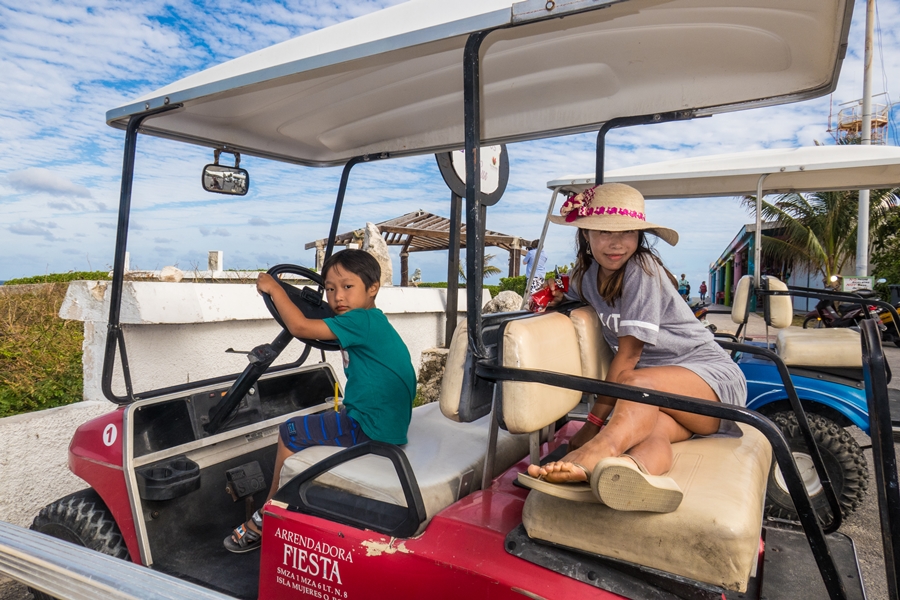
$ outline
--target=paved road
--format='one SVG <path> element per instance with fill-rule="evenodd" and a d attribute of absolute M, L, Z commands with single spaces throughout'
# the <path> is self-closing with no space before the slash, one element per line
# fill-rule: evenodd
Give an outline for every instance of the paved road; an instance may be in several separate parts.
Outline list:
<path fill-rule="evenodd" d="M 886 600 L 888 596 L 884 568 L 883 551 L 877 500 L 874 488 L 870 487 L 866 500 L 860 508 L 844 522 L 840 531 L 851 537 L 855 542 L 868 600 Z M 0 578 L 0 600 L 32 600 L 32 596 L 20 583 Z M 874 472 L 869 437 L 854 427 L 852 432 L 860 445 L 865 448 L 864 453 L 869 464 L 870 482 L 874 482 Z M 764 321 L 755 315 L 751 315 L 746 334 L 759 340 L 766 336 Z M 709 319 L 722 331 L 736 331 L 736 326 L 730 320 L 730 316 L 726 314 L 712 314 Z M 891 345 L 884 348 L 886 356 L 893 372 L 900 374 L 900 349 Z M 895 389 L 900 389 L 900 376 L 888 385 Z M 775 332 L 770 330 L 770 334 L 773 341 Z"/>

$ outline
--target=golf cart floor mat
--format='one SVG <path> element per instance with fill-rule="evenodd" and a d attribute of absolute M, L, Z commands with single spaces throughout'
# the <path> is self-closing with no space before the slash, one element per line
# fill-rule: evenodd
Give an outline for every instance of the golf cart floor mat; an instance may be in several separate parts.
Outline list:
<path fill-rule="evenodd" d="M 505 547 L 507 552 L 522 559 L 584 583 L 628 598 L 640 598 L 644 600 L 721 600 L 726 589 L 634 564 L 530 539 L 521 523 L 506 536 Z M 754 593 L 756 578 L 751 578 L 748 590 L 745 594 L 746 598 L 757 597 Z"/>
<path fill-rule="evenodd" d="M 759 597 L 769 600 L 818 600 L 829 597 L 804 532 L 768 527 L 764 527 L 765 559 L 762 567 L 763 578 Z M 851 538 L 839 532 L 826 536 L 828 546 L 836 564 L 849 600 L 865 600 L 859 569 L 855 547 Z M 729 594 L 728 599 L 736 599 L 739 597 Z"/>
<path fill-rule="evenodd" d="M 247 519 L 245 500 L 234 501 L 224 489 L 227 483 L 226 472 L 256 460 L 266 475 L 266 488 L 274 468 L 275 450 L 274 444 L 201 469 L 201 489 L 167 501 L 143 501 L 143 511 L 155 569 L 237 598 L 256 598 L 258 594 L 260 550 L 239 554 L 230 553 L 223 545 L 223 541 L 232 529 Z M 256 509 L 262 507 L 265 501 L 267 489 L 253 494 Z"/>

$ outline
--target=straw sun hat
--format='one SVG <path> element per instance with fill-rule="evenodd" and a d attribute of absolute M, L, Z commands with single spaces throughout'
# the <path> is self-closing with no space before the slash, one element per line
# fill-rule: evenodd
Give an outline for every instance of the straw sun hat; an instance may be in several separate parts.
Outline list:
<path fill-rule="evenodd" d="M 676 245 L 679 237 L 676 231 L 646 221 L 644 199 L 639 191 L 625 184 L 617 183 L 608 183 L 591 188 L 577 195 L 569 197 L 560 209 L 560 216 L 550 216 L 551 221 L 558 224 L 567 225 L 589 230 L 616 231 L 645 230 L 658 236 L 672 246 Z"/>

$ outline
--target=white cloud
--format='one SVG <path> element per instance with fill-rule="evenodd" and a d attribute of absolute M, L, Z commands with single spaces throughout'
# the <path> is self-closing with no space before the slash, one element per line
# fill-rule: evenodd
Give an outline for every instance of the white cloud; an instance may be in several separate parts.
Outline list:
<path fill-rule="evenodd" d="M 84 186 L 76 184 L 47 169 L 31 167 L 20 171 L 8 173 L 7 179 L 12 187 L 20 192 L 44 193 L 55 196 L 73 196 L 83 198 L 92 198 L 90 190 Z"/>
<path fill-rule="evenodd" d="M 34 1 L 0 4 L 0 55 L 0 147 L 4 148 L 0 179 L 10 184 L 0 192 L 0 230 L 14 235 L 0 235 L 0 279 L 50 272 L 87 269 L 87 255 L 104 264 L 112 262 L 121 172 L 123 133 L 105 125 L 105 111 L 186 75 L 289 38 L 397 3 L 393 0 L 337 0 L 323 4 L 299 0 L 223 0 L 219 2 L 170 3 L 165 0 L 113 4 L 99 0 Z M 254 268 L 285 262 L 312 264 L 315 254 L 302 246 L 327 235 L 341 169 L 306 169 L 245 157 L 240 166 L 250 169 L 253 183 L 248 197 L 213 197 L 200 189 L 199 172 L 212 156 L 210 150 L 142 136 L 138 145 L 128 247 L 134 264 L 206 264 L 208 250 L 225 250 L 229 267 Z M 836 92 L 829 98 L 681 123 L 613 130 L 608 138 L 607 169 L 690 156 L 827 142 L 829 107 L 860 98 L 862 87 L 862 41 L 866 3 L 857 1 L 846 58 Z M 594 171 L 594 133 L 510 145 L 511 179 L 505 197 L 488 211 L 487 228 L 527 238 L 539 237 L 550 196 L 545 182 L 560 176 Z M 362 165 L 353 170 L 339 230 L 343 232 L 419 209 L 449 216 L 448 194 L 431 155 Z M 653 219 L 678 229 L 684 241 L 675 248 L 659 247 L 669 266 L 697 280 L 750 217 L 734 198 L 660 203 L 647 205 Z M 900 53 L 900 2 L 878 5 L 883 52 L 875 52 L 875 89 L 899 100 Z M 572 231 L 551 225 L 546 246 L 551 266 L 572 261 Z M 421 268 L 425 280 L 446 279 L 446 253 L 436 252 L 411 255 L 410 270 Z M 495 252 L 495 263 L 505 270 L 507 255 Z M 77 254 L 64 239 L 79 235 Z M 22 236 L 30 236 L 33 243 L 22 253 Z"/>

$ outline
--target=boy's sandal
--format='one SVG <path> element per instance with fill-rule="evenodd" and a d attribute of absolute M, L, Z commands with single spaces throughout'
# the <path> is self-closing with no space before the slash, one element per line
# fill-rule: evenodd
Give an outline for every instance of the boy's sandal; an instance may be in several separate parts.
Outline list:
<path fill-rule="evenodd" d="M 590 481 L 590 472 L 582 465 L 575 463 L 570 463 L 584 472 L 589 481 L 582 482 L 560 483 L 553 483 L 546 481 L 541 477 L 536 478 L 531 476 L 524 472 L 518 473 L 518 482 L 523 486 L 545 494 L 572 501 L 592 503 L 597 503 L 600 501 L 595 496 Z"/>
<path fill-rule="evenodd" d="M 233 530 L 232 534 L 226 537 L 223 542 L 226 549 L 233 553 L 243 553 L 252 551 L 258 549 L 261 545 L 262 518 L 258 511 L 255 511 L 248 522 L 240 525 Z M 251 521 L 260 531 L 258 532 L 249 527 Z"/>

